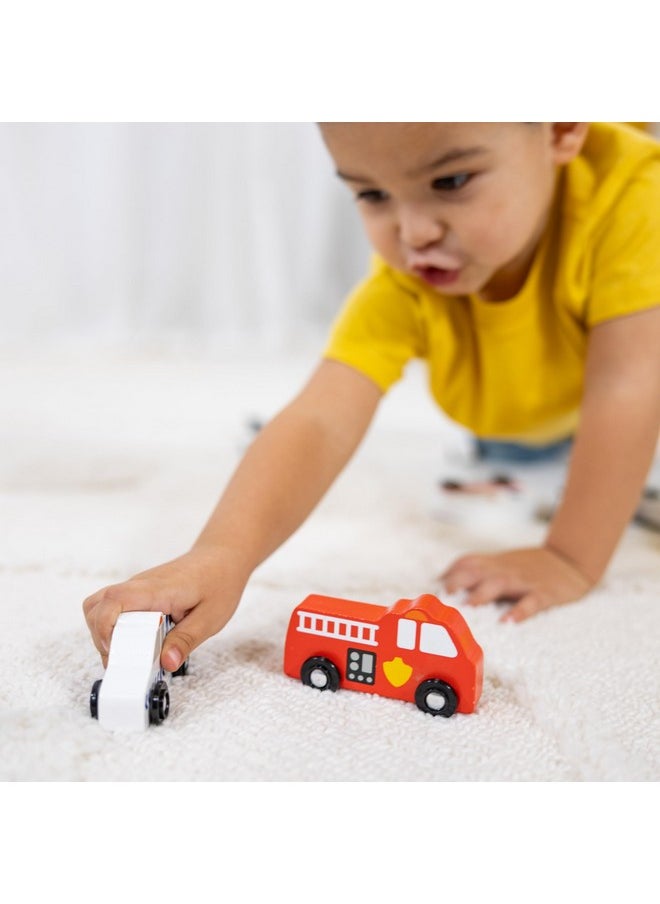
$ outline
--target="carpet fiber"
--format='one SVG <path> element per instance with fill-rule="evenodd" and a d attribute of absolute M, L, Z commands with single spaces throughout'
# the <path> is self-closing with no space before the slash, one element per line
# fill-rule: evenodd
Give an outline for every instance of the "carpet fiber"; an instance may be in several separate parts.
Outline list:
<path fill-rule="evenodd" d="M 547 612 L 518 626 L 500 624 L 498 606 L 469 609 L 441 592 L 435 576 L 462 552 L 534 544 L 543 536 L 543 525 L 530 519 L 508 524 L 448 525 L 433 516 L 435 485 L 444 457 L 461 453 L 466 437 L 435 413 L 424 389 L 422 372 L 414 368 L 385 401 L 358 454 L 304 527 L 253 576 L 238 612 L 228 627 L 193 653 L 189 675 L 171 682 L 172 713 L 164 724 L 134 735 L 110 734 L 88 715 L 89 689 L 103 671 L 83 620 L 81 602 L 93 591 L 181 553 L 191 544 L 237 461 L 245 421 L 253 415 L 268 417 L 294 392 L 315 359 L 309 348 L 288 356 L 222 353 L 203 361 L 191 355 L 82 353 L 5 351 L 0 359 L 2 454 L 0 477 L 0 580 L 4 629 L 0 682 L 1 780 L 19 781 L 657 781 L 660 777 L 660 668 L 660 535 L 631 525 L 602 584 L 584 601 Z M 428 591 L 461 608 L 485 654 L 485 688 L 476 714 L 442 719 L 423 714 L 412 705 L 349 691 L 318 693 L 282 673 L 283 642 L 291 609 L 312 591 L 386 605 Z"/>

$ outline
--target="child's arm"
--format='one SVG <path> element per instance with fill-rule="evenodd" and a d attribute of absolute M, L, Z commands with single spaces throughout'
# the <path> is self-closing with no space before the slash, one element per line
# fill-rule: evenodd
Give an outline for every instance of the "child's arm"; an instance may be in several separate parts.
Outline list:
<path fill-rule="evenodd" d="M 220 630 L 233 615 L 251 572 L 301 525 L 349 460 L 366 431 L 382 395 L 376 384 L 355 370 L 337 362 L 323 360 L 302 392 L 258 434 L 246 453 L 209 520 L 190 552 L 168 563 L 142 573 L 124 583 L 104 588 L 84 601 L 84 612 L 95 644 L 105 665 L 112 631 L 120 612 L 128 610 L 160 610 L 172 615 L 176 625 L 166 638 L 161 659 L 163 667 L 173 672 L 195 647 Z"/>
<path fill-rule="evenodd" d="M 519 621 L 545 608 L 579 598 L 599 581 L 638 503 L 658 439 L 660 427 L 660 307 L 645 312 L 611 320 L 594 327 L 590 335 L 580 426 L 574 445 L 564 497 L 554 517 L 544 547 L 491 555 L 462 557 L 443 575 L 448 591 L 469 590 L 468 602 L 479 604 L 499 599 L 518 601 L 505 618 Z"/>

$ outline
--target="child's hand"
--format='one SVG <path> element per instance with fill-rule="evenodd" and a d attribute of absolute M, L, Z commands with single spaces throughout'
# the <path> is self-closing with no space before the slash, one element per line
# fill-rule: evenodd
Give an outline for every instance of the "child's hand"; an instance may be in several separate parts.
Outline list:
<path fill-rule="evenodd" d="M 461 590 L 470 591 L 465 601 L 470 605 L 480 605 L 495 601 L 515 601 L 514 605 L 500 620 L 519 622 L 547 608 L 576 600 L 584 595 L 592 587 L 592 582 L 571 563 L 548 547 L 514 550 L 497 554 L 464 556 L 455 561 L 441 577 L 448 592 L 452 593 Z"/>
<path fill-rule="evenodd" d="M 244 584 L 233 575 L 231 567 L 223 566 L 221 556 L 217 553 L 193 551 L 170 562 L 139 574 L 126 582 L 106 587 L 87 598 L 83 604 L 84 614 L 95 645 L 106 668 L 112 632 L 119 615 L 125 611 L 161 611 L 173 618 L 175 626 L 168 634 L 163 645 L 160 665 L 168 671 L 175 671 L 185 660 L 193 649 L 224 627 L 237 607 Z"/>

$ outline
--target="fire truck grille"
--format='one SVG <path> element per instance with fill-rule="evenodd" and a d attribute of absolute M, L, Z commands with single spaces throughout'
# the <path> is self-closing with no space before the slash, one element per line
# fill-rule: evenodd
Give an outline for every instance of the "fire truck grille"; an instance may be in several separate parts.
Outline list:
<path fill-rule="evenodd" d="M 346 679 L 368 685 L 374 683 L 376 662 L 376 655 L 372 652 L 354 648 L 349 648 L 347 654 Z"/>

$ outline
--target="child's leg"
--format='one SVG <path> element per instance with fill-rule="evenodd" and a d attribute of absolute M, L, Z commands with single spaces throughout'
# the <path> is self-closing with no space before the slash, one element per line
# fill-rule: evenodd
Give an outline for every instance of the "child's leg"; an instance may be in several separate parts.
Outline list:
<path fill-rule="evenodd" d="M 542 447 L 474 437 L 472 441 L 472 454 L 469 461 L 459 464 L 438 481 L 440 494 L 433 508 L 434 515 L 443 521 L 483 526 L 489 523 L 499 527 L 536 518 L 547 520 L 548 515 L 556 506 L 565 478 L 567 463 L 572 444 L 572 437 Z"/>
<path fill-rule="evenodd" d="M 660 488 L 653 486 L 646 486 L 641 502 L 635 514 L 635 519 L 638 523 L 656 530 L 660 530 Z"/>
<path fill-rule="evenodd" d="M 490 463 L 511 464 L 536 464 L 565 461 L 570 451 L 572 444 L 572 437 L 560 441 L 541 446 L 523 445 L 525 444 L 475 438 L 475 453 L 477 460 Z"/>
<path fill-rule="evenodd" d="M 572 437 L 543 447 L 475 438 L 474 442 L 475 458 L 486 465 L 499 465 L 511 470 L 513 479 L 526 480 L 534 470 L 534 466 L 553 465 L 561 466 L 566 464 L 572 445 Z M 640 524 L 660 531 L 660 459 L 650 473 L 648 483 L 643 492 L 634 520 Z M 545 512 L 543 504 L 538 509 L 548 518 L 551 514 L 554 506 L 550 505 Z M 557 491 L 557 503 L 559 495 Z"/>
<path fill-rule="evenodd" d="M 646 486 L 639 506 L 635 515 L 635 520 L 642 525 L 656 530 L 660 530 L 660 442 L 656 452 L 656 458 L 648 476 Z"/>

